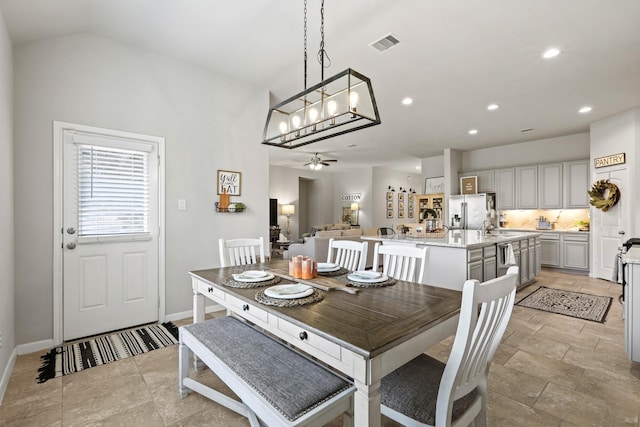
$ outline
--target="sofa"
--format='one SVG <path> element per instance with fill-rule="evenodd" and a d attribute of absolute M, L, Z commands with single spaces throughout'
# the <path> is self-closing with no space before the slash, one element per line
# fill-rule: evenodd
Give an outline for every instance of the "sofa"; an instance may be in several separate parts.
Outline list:
<path fill-rule="evenodd" d="M 306 237 L 303 243 L 294 243 L 290 244 L 288 249 L 283 254 L 283 259 L 290 259 L 294 256 L 301 255 L 307 256 L 319 262 L 326 262 L 328 253 L 329 241 L 332 237 L 336 240 L 368 241 L 368 249 L 366 267 L 369 268 L 373 266 L 373 258 L 375 241 L 361 239 L 364 236 L 377 236 L 377 228 L 350 228 L 352 229 L 316 231 L 314 236 Z"/>

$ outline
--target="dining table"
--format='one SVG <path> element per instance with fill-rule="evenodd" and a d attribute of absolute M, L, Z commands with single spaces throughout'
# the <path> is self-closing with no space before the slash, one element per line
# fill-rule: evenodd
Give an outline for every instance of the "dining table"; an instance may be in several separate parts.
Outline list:
<path fill-rule="evenodd" d="M 456 332 L 461 301 L 461 292 L 439 287 L 435 284 L 421 284 L 391 279 L 383 286 L 354 286 L 347 271 L 337 275 L 319 275 L 315 278 L 303 280 L 289 276 L 289 260 L 272 260 L 266 263 L 191 271 L 193 298 L 193 322 L 205 321 L 205 300 L 209 299 L 224 307 L 228 314 L 243 318 L 353 380 L 357 388 L 354 397 L 353 414 L 344 414 L 344 425 L 367 426 L 381 426 L 381 407 L 380 384 L 383 377 Z M 264 289 L 275 283 L 279 285 L 300 283 L 312 286 L 318 298 L 309 304 L 278 306 L 264 303 Z M 234 274 L 241 274 L 247 270 L 267 272 L 272 278 L 265 287 L 238 288 L 227 285 Z"/>

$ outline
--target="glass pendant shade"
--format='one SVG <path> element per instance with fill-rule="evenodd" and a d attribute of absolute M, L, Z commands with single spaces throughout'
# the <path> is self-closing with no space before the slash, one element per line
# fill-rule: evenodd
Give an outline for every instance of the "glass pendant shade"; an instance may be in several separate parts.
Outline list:
<path fill-rule="evenodd" d="M 292 149 L 335 136 L 380 124 L 381 122 L 370 79 L 352 69 L 348 69 L 270 108 L 264 130 L 262 144 Z"/>

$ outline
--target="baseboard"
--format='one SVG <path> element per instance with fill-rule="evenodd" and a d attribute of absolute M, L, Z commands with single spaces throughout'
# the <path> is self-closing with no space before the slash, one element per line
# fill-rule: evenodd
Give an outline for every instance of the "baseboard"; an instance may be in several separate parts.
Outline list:
<path fill-rule="evenodd" d="M 193 318 L 193 310 L 192 310 L 182 312 L 170 314 L 165 316 L 165 321 L 175 321 L 182 320 L 188 318 Z M 205 313 L 210 313 L 225 310 L 225 307 L 219 304 L 214 304 L 206 307 L 205 309 Z"/>
<path fill-rule="evenodd" d="M 44 340 L 36 342 L 31 343 L 23 344 L 16 346 L 16 350 L 18 355 L 23 355 L 40 351 L 44 350 L 48 350 L 54 347 L 53 339 L 47 339 L 49 340 Z"/>
<path fill-rule="evenodd" d="M 2 404 L 3 398 L 8 386 L 12 371 L 18 354 L 16 348 L 14 348 L 13 352 L 12 352 L 7 365 L 0 380 L 0 405 Z"/>

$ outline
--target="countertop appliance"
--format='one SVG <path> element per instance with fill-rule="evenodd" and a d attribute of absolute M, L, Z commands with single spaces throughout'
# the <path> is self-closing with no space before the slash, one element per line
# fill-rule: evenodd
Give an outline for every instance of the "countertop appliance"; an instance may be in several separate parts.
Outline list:
<path fill-rule="evenodd" d="M 456 229 L 473 229 L 480 230 L 491 224 L 495 229 L 497 224 L 495 206 L 495 193 L 482 193 L 478 194 L 456 195 L 449 196 L 449 227 Z"/>

